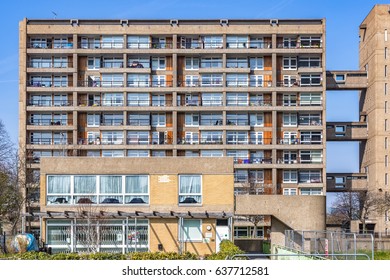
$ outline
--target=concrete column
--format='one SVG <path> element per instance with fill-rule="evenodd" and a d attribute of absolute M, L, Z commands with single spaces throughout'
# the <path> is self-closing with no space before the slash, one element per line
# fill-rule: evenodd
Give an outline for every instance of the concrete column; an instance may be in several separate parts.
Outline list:
<path fill-rule="evenodd" d="M 175 145 L 177 144 L 177 139 L 178 135 L 177 130 L 177 111 L 173 111 L 172 114 L 172 123 L 173 135 L 172 144 Z"/>
<path fill-rule="evenodd" d="M 173 84 L 172 85 L 174 88 L 178 86 L 178 82 L 177 78 L 178 80 L 177 69 L 178 68 L 177 61 L 177 55 L 176 53 L 172 55 L 172 80 Z"/>
<path fill-rule="evenodd" d="M 277 57 L 276 53 L 272 53 L 272 87 L 276 87 L 277 85 Z"/>
<path fill-rule="evenodd" d="M 73 34 L 73 49 L 77 49 L 78 47 L 78 35 L 77 34 Z"/>
<path fill-rule="evenodd" d="M 275 145 L 277 144 L 277 111 L 272 111 L 272 144 Z"/>
<path fill-rule="evenodd" d="M 272 186 L 274 191 L 276 192 L 277 188 L 277 170 L 278 169 L 274 168 L 272 170 Z M 273 164 L 275 162 L 276 154 L 276 150 L 273 150 L 272 153 L 272 160 Z M 274 156 L 275 153 L 275 158 Z"/>
<path fill-rule="evenodd" d="M 277 48 L 277 34 L 272 34 L 272 47 L 273 49 Z"/>
<path fill-rule="evenodd" d="M 178 38 L 177 34 L 173 34 L 172 39 L 172 44 L 173 44 L 172 48 L 175 49 L 176 49 L 178 45 L 177 44 L 177 38 Z"/>
<path fill-rule="evenodd" d="M 76 87 L 78 86 L 78 56 L 77 54 L 73 54 L 73 70 L 74 68 L 73 77 L 73 85 L 71 86 Z"/>

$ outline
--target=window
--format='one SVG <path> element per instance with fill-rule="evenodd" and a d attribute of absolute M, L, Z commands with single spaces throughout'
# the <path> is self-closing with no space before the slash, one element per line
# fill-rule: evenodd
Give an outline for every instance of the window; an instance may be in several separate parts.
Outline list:
<path fill-rule="evenodd" d="M 296 76 L 286 75 L 284 75 L 283 78 L 283 86 L 286 87 L 290 87 L 298 85 L 297 82 Z"/>
<path fill-rule="evenodd" d="M 201 68 L 222 68 L 222 58 L 216 57 L 201 58 Z"/>
<path fill-rule="evenodd" d="M 223 46 L 223 37 L 221 36 L 205 36 L 203 39 L 204 48 L 206 49 L 211 48 L 222 48 Z"/>
<path fill-rule="evenodd" d="M 384 86 L 384 95 L 387 95 L 387 83 L 385 83 Z"/>
<path fill-rule="evenodd" d="M 301 141 L 300 139 L 301 144 L 321 144 L 322 140 L 322 136 L 321 132 L 307 131 L 302 131 L 301 134 Z"/>
<path fill-rule="evenodd" d="M 117 145 L 123 144 L 123 132 L 121 131 L 102 131 L 102 144 Z"/>
<path fill-rule="evenodd" d="M 127 135 L 127 143 L 130 145 L 142 145 L 149 144 L 149 132 L 147 131 L 129 131 Z"/>
<path fill-rule="evenodd" d="M 221 150 L 201 150 L 201 157 L 222 157 L 223 155 L 223 151 Z"/>
<path fill-rule="evenodd" d="M 227 93 L 226 98 L 227 107 L 228 106 L 248 106 L 248 94 L 246 93 Z"/>
<path fill-rule="evenodd" d="M 202 241 L 202 232 L 201 225 L 202 227 L 201 220 L 199 219 L 183 219 L 182 232 L 183 230 L 182 235 L 180 239 L 183 241 L 189 242 L 198 241 Z"/>
<path fill-rule="evenodd" d="M 283 170 L 283 183 L 296 183 L 298 182 L 297 178 L 298 178 L 296 170 Z"/>
<path fill-rule="evenodd" d="M 199 132 L 187 132 L 189 131 L 185 132 L 185 144 L 199 144 Z"/>
<path fill-rule="evenodd" d="M 250 75 L 250 82 L 249 80 L 250 87 L 263 87 L 263 75 Z M 267 82 L 269 86 L 269 81 L 267 81 Z"/>
<path fill-rule="evenodd" d="M 201 135 L 201 144 L 222 144 L 222 131 L 203 131 Z"/>
<path fill-rule="evenodd" d="M 255 114 L 250 114 L 250 126 L 264 126 L 264 114 L 262 113 L 259 113 Z"/>
<path fill-rule="evenodd" d="M 102 74 L 102 86 L 105 87 L 123 87 L 123 74 Z"/>
<path fill-rule="evenodd" d="M 152 70 L 165 70 L 166 68 L 166 58 L 164 57 L 153 57 L 152 60 Z"/>
<path fill-rule="evenodd" d="M 301 170 L 299 173 L 299 183 L 321 183 L 321 171 L 319 170 Z"/>
<path fill-rule="evenodd" d="M 291 126 L 297 126 L 297 114 L 295 113 L 283 113 L 283 125 L 284 127 Z"/>
<path fill-rule="evenodd" d="M 283 37 L 283 48 L 296 48 L 297 46 L 297 38 L 293 37 Z"/>
<path fill-rule="evenodd" d="M 135 175 L 133 176 L 126 176 L 125 179 L 125 203 L 128 204 L 148 204 L 149 202 L 149 176 L 145 175 Z"/>
<path fill-rule="evenodd" d="M 286 164 L 292 164 L 297 163 L 297 152 L 295 151 L 283 151 L 283 160 L 282 162 Z"/>
<path fill-rule="evenodd" d="M 68 38 L 54 38 L 53 43 L 53 48 L 71 48 L 72 46 L 72 44 L 69 44 L 68 46 Z"/>
<path fill-rule="evenodd" d="M 104 113 L 102 117 L 102 125 L 111 126 L 119 126 L 124 124 L 123 119 L 123 115 L 121 114 L 116 114 Z"/>
<path fill-rule="evenodd" d="M 297 102 L 297 98 L 296 94 L 283 94 L 283 106 L 296 106 Z"/>
<path fill-rule="evenodd" d="M 102 36 L 102 48 L 123 48 L 123 44 L 124 40 L 123 41 L 123 36 Z"/>
<path fill-rule="evenodd" d="M 127 44 L 128 48 L 134 48 L 136 49 L 141 48 L 145 49 L 146 48 L 150 48 L 150 37 L 145 35 L 146 36 L 127 36 Z"/>
<path fill-rule="evenodd" d="M 297 189 L 295 188 L 283 188 L 283 195 L 297 195 Z"/>
<path fill-rule="evenodd" d="M 234 163 L 245 163 L 245 161 L 248 161 L 249 164 L 248 157 L 248 150 L 227 150 L 227 157 L 233 157 L 234 161 Z"/>
<path fill-rule="evenodd" d="M 227 139 L 227 144 L 232 144 L 236 145 L 241 144 L 248 144 L 248 133 L 245 131 L 227 131 L 226 135 Z"/>
<path fill-rule="evenodd" d="M 186 113 L 185 116 L 185 126 L 199 126 L 199 116 L 198 114 Z"/>
<path fill-rule="evenodd" d="M 54 88 L 55 87 L 67 87 L 68 85 L 68 77 L 66 76 L 54 76 L 53 81 Z"/>
<path fill-rule="evenodd" d="M 321 119 L 321 115 L 318 113 L 314 113 L 316 114 L 300 114 L 299 117 L 299 125 L 320 125 L 322 124 Z"/>
<path fill-rule="evenodd" d="M 319 150 L 313 150 L 307 151 L 301 150 L 300 153 L 301 163 L 321 163 L 322 161 L 322 152 Z"/>
<path fill-rule="evenodd" d="M 263 142 L 263 132 L 259 131 L 250 131 L 250 144 L 254 144 L 259 145 L 265 144 Z M 269 140 L 268 138 L 267 140 Z"/>
<path fill-rule="evenodd" d="M 386 136 L 384 139 L 384 148 L 387 149 L 388 145 L 388 144 L 387 141 L 388 143 L 388 139 Z"/>
<path fill-rule="evenodd" d="M 201 97 L 202 99 L 202 106 L 222 106 L 222 93 L 202 93 Z"/>
<path fill-rule="evenodd" d="M 385 178 L 384 179 L 386 187 L 388 184 L 388 173 L 385 173 Z"/>
<path fill-rule="evenodd" d="M 321 61 L 319 57 L 299 57 L 299 67 L 309 67 L 316 68 L 321 67 Z"/>
<path fill-rule="evenodd" d="M 202 202 L 202 191 L 201 182 L 202 178 L 201 175 L 179 175 L 179 204 L 201 204 Z"/>
<path fill-rule="evenodd" d="M 124 157 L 124 154 L 123 150 L 102 150 L 102 157 Z"/>
<path fill-rule="evenodd" d="M 321 75 L 319 74 L 302 74 L 301 77 L 301 86 L 317 86 L 321 85 Z"/>
<path fill-rule="evenodd" d="M 104 68 L 123 68 L 123 58 L 117 57 L 106 57 L 102 59 L 104 60 L 103 61 L 102 66 Z"/>
<path fill-rule="evenodd" d="M 247 48 L 248 40 L 248 36 L 227 36 L 226 40 L 227 42 L 227 48 Z"/>
<path fill-rule="evenodd" d="M 47 202 L 48 204 L 57 203 L 70 203 L 71 183 L 71 178 L 70 176 L 58 175 L 53 176 L 49 175 L 48 177 L 47 175 Z"/>
<path fill-rule="evenodd" d="M 100 151 L 90 150 L 88 150 L 87 153 L 87 157 L 100 157 Z"/>
<path fill-rule="evenodd" d="M 97 202 L 96 197 L 97 190 L 96 185 L 96 176 L 74 176 L 74 189 L 73 191 L 75 204 L 76 202 L 77 204 L 80 199 L 88 199 L 92 202 L 95 203 Z"/>
<path fill-rule="evenodd" d="M 262 170 L 250 170 L 249 173 L 249 182 L 254 183 L 264 183 L 264 171 Z"/>
<path fill-rule="evenodd" d="M 321 43 L 322 41 L 320 36 L 301 36 L 300 41 L 301 47 L 305 47 L 312 48 L 314 47 L 317 48 L 321 47 Z"/>
<path fill-rule="evenodd" d="M 186 75 L 185 78 L 185 86 L 188 87 L 194 87 L 199 86 L 199 76 L 197 75 Z"/>
<path fill-rule="evenodd" d="M 127 82 L 129 87 L 149 87 L 149 75 L 145 74 L 128 74 Z"/>
<path fill-rule="evenodd" d="M 234 175 L 234 182 L 237 183 L 247 183 L 248 181 L 248 170 L 236 169 L 235 168 Z"/>
<path fill-rule="evenodd" d="M 127 153 L 127 157 L 149 157 L 149 151 L 147 150 L 128 150 Z"/>
<path fill-rule="evenodd" d="M 250 41 L 249 46 L 251 48 L 263 48 L 265 47 L 264 40 L 262 37 L 250 37 Z M 269 49 L 271 46 L 269 43 L 268 45 Z"/>
<path fill-rule="evenodd" d="M 227 74 L 226 77 L 227 86 L 240 87 L 244 87 L 248 86 L 248 75 L 246 74 Z"/>
<path fill-rule="evenodd" d="M 387 131 L 387 119 L 385 119 L 384 122 L 384 130 Z"/>
<path fill-rule="evenodd" d="M 28 66 L 34 68 L 48 68 L 52 67 L 52 61 L 50 57 L 48 58 L 44 58 L 40 57 L 42 58 L 31 58 Z"/>
<path fill-rule="evenodd" d="M 385 155 L 385 161 L 384 159 L 385 163 L 385 167 L 388 167 L 388 157 L 389 156 Z"/>
<path fill-rule="evenodd" d="M 150 97 L 149 93 L 128 93 L 127 96 L 127 105 L 130 106 L 149 106 L 150 104 Z"/>
<path fill-rule="evenodd" d="M 123 94 L 121 93 L 105 93 L 103 94 L 102 105 L 105 106 L 123 106 Z"/>
<path fill-rule="evenodd" d="M 387 113 L 387 101 L 385 101 L 384 104 L 384 112 Z"/>
<path fill-rule="evenodd" d="M 100 123 L 100 114 L 87 114 L 87 127 L 99 127 Z"/>
<path fill-rule="evenodd" d="M 213 125 L 222 125 L 222 114 L 220 113 L 204 113 L 200 115 L 200 125 L 212 126 Z"/>
<path fill-rule="evenodd" d="M 166 106 L 166 98 L 165 94 L 155 94 L 157 95 L 152 95 L 152 106 Z"/>
<path fill-rule="evenodd" d="M 135 126 L 149 126 L 150 124 L 150 116 L 148 113 L 144 114 L 130 114 L 132 113 L 128 114 L 128 125 Z"/>
<path fill-rule="evenodd" d="M 335 179 L 335 188 L 345 188 L 346 179 L 347 178 L 343 176 L 341 177 L 336 176 Z"/>
<path fill-rule="evenodd" d="M 32 95 L 30 98 L 29 105 L 38 106 L 51 106 L 52 102 L 52 98 L 51 95 Z"/>
<path fill-rule="evenodd" d="M 283 69 L 286 70 L 293 70 L 297 69 L 297 58 L 295 57 L 283 57 Z"/>
<path fill-rule="evenodd" d="M 250 60 L 250 69 L 253 70 L 263 70 L 264 68 L 264 58 L 262 57 L 251 57 Z"/>
<path fill-rule="evenodd" d="M 322 103 L 321 93 L 301 93 L 300 96 L 300 106 L 320 106 Z"/>
<path fill-rule="evenodd" d="M 385 29 L 384 34 L 384 39 L 386 43 L 388 39 L 388 33 L 387 29 Z"/>
<path fill-rule="evenodd" d="M 156 114 L 152 114 L 152 126 L 155 127 L 165 127 L 166 125 L 166 117 L 165 113 L 154 113 Z"/>
<path fill-rule="evenodd" d="M 222 74 L 205 74 L 201 76 L 201 80 L 202 86 L 222 86 L 223 84 L 223 78 Z"/>
<path fill-rule="evenodd" d="M 192 151 L 186 150 L 185 153 L 185 157 L 199 157 L 199 152 L 197 151 Z"/>
<path fill-rule="evenodd" d="M 166 81 L 166 75 L 152 75 L 152 86 L 155 87 L 165 87 L 167 86 Z"/>
<path fill-rule="evenodd" d="M 188 70 L 198 70 L 199 68 L 199 58 L 191 57 L 186 57 L 185 60 L 185 69 Z"/>
<path fill-rule="evenodd" d="M 264 238 L 264 227 L 256 227 L 256 232 L 254 232 L 254 227 L 252 226 L 235 226 L 234 229 L 234 237 L 235 239 L 244 238 Z"/>
<path fill-rule="evenodd" d="M 128 67 L 131 68 L 150 68 L 150 58 L 148 57 L 144 57 L 132 56 L 128 58 Z"/>
<path fill-rule="evenodd" d="M 322 195 L 322 188 L 301 188 L 301 195 Z"/>
<path fill-rule="evenodd" d="M 239 58 L 235 57 L 237 58 L 227 58 L 227 62 L 226 67 L 229 68 L 248 68 L 248 62 L 247 58 Z"/>

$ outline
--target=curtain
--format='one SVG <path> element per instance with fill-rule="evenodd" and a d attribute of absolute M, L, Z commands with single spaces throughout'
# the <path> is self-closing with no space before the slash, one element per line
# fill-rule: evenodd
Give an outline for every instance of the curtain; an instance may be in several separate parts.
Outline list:
<path fill-rule="evenodd" d="M 101 176 L 100 179 L 100 193 L 122 193 L 122 176 Z"/>
<path fill-rule="evenodd" d="M 180 190 L 179 190 L 181 194 L 199 194 L 201 191 L 201 176 L 199 175 L 183 175 L 181 176 L 180 177 Z"/>
<path fill-rule="evenodd" d="M 62 194 L 70 193 L 70 176 L 48 176 L 48 192 L 49 194 L 54 193 L 64 193 Z"/>
<path fill-rule="evenodd" d="M 83 193 L 81 194 L 88 193 L 96 193 L 96 176 L 75 176 L 74 179 L 74 193 Z"/>
<path fill-rule="evenodd" d="M 135 194 L 147 194 L 148 192 L 148 176 L 146 175 L 143 175 L 139 176 L 126 176 L 126 185 L 125 189 L 126 193 Z"/>

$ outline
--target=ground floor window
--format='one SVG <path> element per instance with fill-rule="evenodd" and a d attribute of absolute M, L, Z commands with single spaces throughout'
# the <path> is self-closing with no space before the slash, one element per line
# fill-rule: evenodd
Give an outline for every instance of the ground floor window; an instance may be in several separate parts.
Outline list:
<path fill-rule="evenodd" d="M 46 227 L 46 242 L 47 246 L 51 247 L 53 253 L 66 252 L 109 252 L 124 253 L 136 251 L 149 251 L 149 221 L 145 219 L 113 220 L 97 219 L 92 220 L 78 219 L 76 220 L 48 220 Z"/>
<path fill-rule="evenodd" d="M 254 227 L 255 226 L 235 226 L 234 229 L 234 237 L 235 239 L 246 238 L 264 238 L 264 227 L 256 227 L 256 231 Z"/>

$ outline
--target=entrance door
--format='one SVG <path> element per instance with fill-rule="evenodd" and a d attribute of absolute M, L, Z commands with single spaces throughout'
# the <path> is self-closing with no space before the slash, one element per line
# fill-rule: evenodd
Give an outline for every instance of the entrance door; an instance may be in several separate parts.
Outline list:
<path fill-rule="evenodd" d="M 219 247 L 222 240 L 226 239 L 230 240 L 229 227 L 228 220 L 226 219 L 217 219 L 216 222 L 216 252 L 217 252 L 221 251 Z"/>

